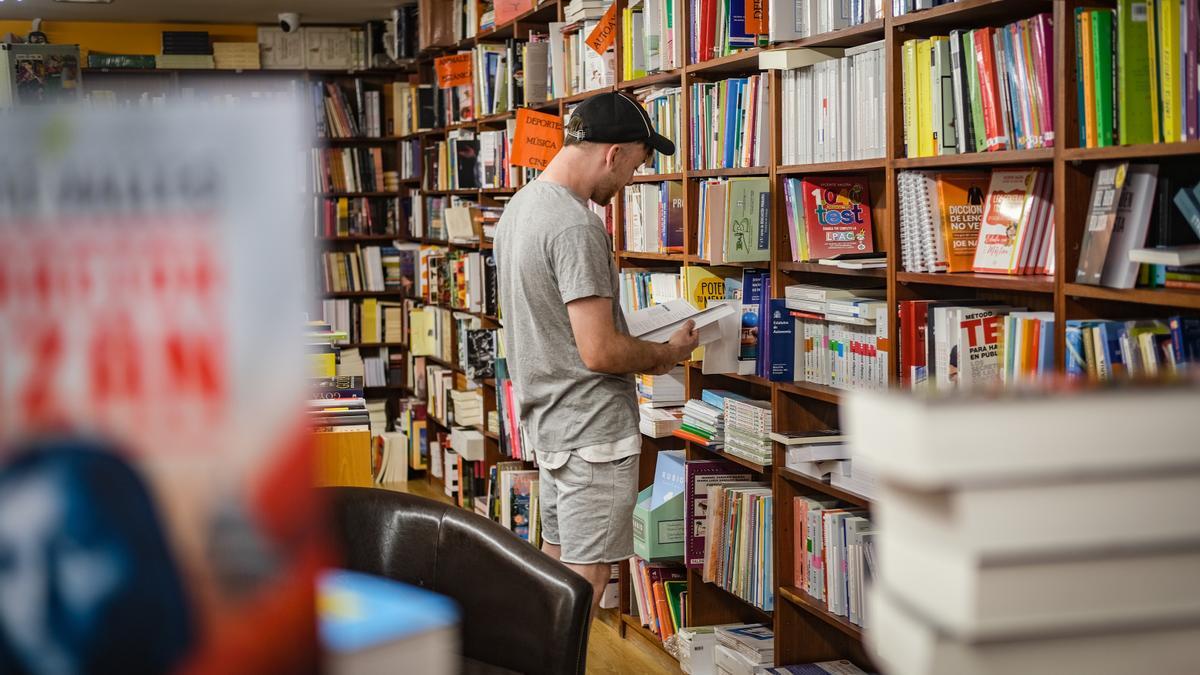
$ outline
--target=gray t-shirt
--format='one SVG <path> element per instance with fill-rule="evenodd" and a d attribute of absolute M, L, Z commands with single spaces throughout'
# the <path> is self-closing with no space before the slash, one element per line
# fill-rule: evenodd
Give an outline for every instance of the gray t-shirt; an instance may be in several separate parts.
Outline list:
<path fill-rule="evenodd" d="M 508 368 L 514 387 L 527 439 L 538 452 L 560 452 L 617 441 L 638 433 L 638 412 L 633 376 L 597 373 L 586 368 L 577 349 L 566 303 L 591 296 L 613 298 L 613 319 L 618 332 L 629 332 L 618 303 L 619 277 L 612 255 L 610 241 L 600 218 L 566 187 L 537 179 L 520 190 L 508 203 L 498 224 L 494 244 Z"/>

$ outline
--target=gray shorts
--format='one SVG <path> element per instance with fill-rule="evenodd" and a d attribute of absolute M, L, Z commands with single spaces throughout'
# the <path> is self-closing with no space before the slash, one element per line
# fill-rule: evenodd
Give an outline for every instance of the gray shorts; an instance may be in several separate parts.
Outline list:
<path fill-rule="evenodd" d="M 540 468 L 539 493 L 542 537 L 544 542 L 561 546 L 561 562 L 579 564 L 611 563 L 627 559 L 633 555 L 632 515 L 637 497 L 639 455 L 634 455 L 611 462 L 591 463 L 573 453 L 564 466 L 554 469 Z"/>

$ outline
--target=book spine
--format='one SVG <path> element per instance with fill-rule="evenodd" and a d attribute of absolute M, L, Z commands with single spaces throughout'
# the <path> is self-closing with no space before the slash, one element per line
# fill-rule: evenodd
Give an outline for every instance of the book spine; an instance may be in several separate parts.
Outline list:
<path fill-rule="evenodd" d="M 980 81 L 981 100 L 986 136 L 986 151 L 996 151 L 1007 149 L 1009 140 L 1004 128 L 998 84 L 993 55 L 992 39 L 993 29 L 983 28 L 973 32 L 976 63 Z"/>

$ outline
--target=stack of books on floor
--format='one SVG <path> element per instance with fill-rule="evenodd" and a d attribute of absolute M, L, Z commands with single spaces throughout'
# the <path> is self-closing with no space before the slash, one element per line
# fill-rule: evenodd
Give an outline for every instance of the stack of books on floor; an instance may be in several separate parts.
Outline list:
<path fill-rule="evenodd" d="M 763 624 L 732 624 L 715 627 L 715 636 L 714 663 L 717 673 L 732 675 L 756 675 L 764 668 L 770 668 L 774 662 L 774 634 L 770 626 Z"/>
<path fill-rule="evenodd" d="M 683 407 L 683 420 L 680 428 L 672 432 L 676 436 L 697 443 L 710 449 L 720 449 L 724 441 L 724 401 L 720 394 L 710 390 L 706 390 L 702 393 L 703 399 L 689 399 Z"/>
<path fill-rule="evenodd" d="M 773 447 L 770 437 L 772 425 L 772 411 L 770 401 L 754 400 L 731 393 L 724 398 L 724 417 L 725 423 L 724 452 L 757 464 L 766 466 L 772 464 L 772 451 Z"/>
<path fill-rule="evenodd" d="M 963 153 L 1051 147 L 1055 144 L 1053 105 L 1053 51 L 1051 14 L 1045 13 L 1004 26 L 950 31 L 950 35 L 908 40 L 902 44 L 903 110 L 905 154 L 910 158 Z"/>
<path fill-rule="evenodd" d="M 630 559 L 630 583 L 633 599 L 632 606 L 640 623 L 662 639 L 667 640 L 680 629 L 686 616 L 686 603 L 687 585 L 685 569 L 678 564 L 646 561 L 635 556 Z"/>
<path fill-rule="evenodd" d="M 991 173 L 912 171 L 899 172 L 897 179 L 901 214 L 901 253 L 904 270 L 908 272 L 987 272 L 1009 274 L 1052 274 L 1054 269 L 1053 243 L 1054 233 L 1051 175 L 1043 169 L 997 169 Z"/>
<path fill-rule="evenodd" d="M 865 625 L 865 590 L 874 574 L 874 529 L 864 509 L 839 508 L 837 500 L 799 496 L 793 498 L 794 568 L 792 572 L 795 586 L 824 605 L 829 612 L 857 625 Z"/>
<path fill-rule="evenodd" d="M 799 262 L 823 259 L 845 254 L 861 254 L 874 252 L 873 225 L 869 184 L 864 176 L 808 176 L 802 179 L 790 177 L 784 180 L 785 208 L 792 260 Z"/>
<path fill-rule="evenodd" d="M 868 460 L 879 473 L 882 488 L 872 510 L 879 520 L 877 577 L 869 590 L 865 638 L 879 665 L 894 675 L 994 673 L 1077 673 L 1123 675 L 1130 672 L 1183 673 L 1195 670 L 1200 619 L 1200 521 L 1192 517 L 1200 503 L 1200 459 L 1191 425 L 1181 423 L 1200 409 L 1200 390 L 1191 385 L 1063 390 L 1060 386 L 1008 395 L 915 396 L 901 393 L 863 395 L 849 400 L 842 414 L 855 456 Z M 980 434 L 977 430 L 999 419 L 1020 420 L 1000 434 Z M 1130 410 L 1137 410 L 1137 424 L 1130 423 Z"/>

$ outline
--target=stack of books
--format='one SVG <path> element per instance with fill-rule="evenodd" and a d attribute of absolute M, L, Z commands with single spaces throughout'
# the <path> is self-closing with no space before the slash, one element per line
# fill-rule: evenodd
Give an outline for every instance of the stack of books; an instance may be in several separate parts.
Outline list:
<path fill-rule="evenodd" d="M 871 509 L 879 521 L 876 576 L 868 592 L 865 640 L 880 667 L 890 673 L 1014 672 L 1034 663 L 1038 671 L 1116 675 L 1130 672 L 1181 673 L 1194 670 L 1200 630 L 1200 522 L 1193 517 L 1200 492 L 1200 461 L 1192 426 L 1184 423 L 1200 408 L 1200 389 L 1189 383 L 1176 386 L 1063 390 L 1059 387 L 1003 394 L 914 396 L 910 393 L 872 394 L 851 398 L 844 404 L 843 417 L 855 458 L 867 459 L 880 476 L 880 492 Z M 1000 419 L 1021 420 L 1000 434 L 980 434 L 977 430 Z"/>
<path fill-rule="evenodd" d="M 320 430 L 342 431 L 355 430 L 370 430 L 370 420 L 365 400 L 361 398 L 344 398 L 332 399 L 320 398 L 309 401 L 309 421 Z"/>
<path fill-rule="evenodd" d="M 450 395 L 453 405 L 453 419 L 455 424 L 467 427 L 483 426 L 483 398 L 481 390 L 462 391 L 458 390 L 451 390 Z"/>
<path fill-rule="evenodd" d="M 693 399 L 687 401 L 683 408 L 683 420 L 680 428 L 672 432 L 676 436 L 697 443 L 710 449 L 720 449 L 724 441 L 724 401 L 721 393 L 706 389 L 703 393 L 703 400 Z"/>
<path fill-rule="evenodd" d="M 641 374 L 637 375 L 637 391 L 640 404 L 647 404 L 656 408 L 681 407 L 687 399 L 685 389 L 685 367 L 677 366 L 671 371 L 663 375 L 657 375 Z"/>
<path fill-rule="evenodd" d="M 724 452 L 749 461 L 766 466 L 772 464 L 772 451 L 773 447 L 770 437 L 772 422 L 772 411 L 770 401 L 754 400 L 731 394 L 724 398 L 724 417 L 725 421 Z"/>
<path fill-rule="evenodd" d="M 714 83 L 693 83 L 690 94 L 691 169 L 698 170 L 764 166 L 769 149 L 768 136 L 770 127 L 768 75 L 762 74 L 724 80 Z"/>
<path fill-rule="evenodd" d="M 676 430 L 680 429 L 683 421 L 683 407 L 656 407 L 648 403 L 642 403 L 639 407 L 639 429 L 642 435 L 653 438 L 660 438 L 672 436 Z"/>
<path fill-rule="evenodd" d="M 795 320 L 794 337 L 796 345 L 793 379 L 842 389 L 879 389 L 887 387 L 890 350 L 888 343 L 888 317 L 884 289 L 875 288 L 869 282 L 848 282 L 841 286 L 797 284 L 785 288 L 785 306 Z"/>
<path fill-rule="evenodd" d="M 1047 12 L 1006 26 L 951 31 L 949 35 L 909 40 L 902 44 L 904 145 L 907 158 L 976 152 L 1053 147 L 1055 140 L 1053 105 L 1053 52 L 1051 16 Z M 943 83 L 953 84 L 948 93 Z"/>
<path fill-rule="evenodd" d="M 848 462 L 850 458 L 849 449 L 844 436 L 836 431 L 818 431 L 816 432 L 774 432 L 769 437 L 774 441 L 784 445 L 786 468 L 816 480 L 828 483 L 833 470 L 842 462 Z"/>
<path fill-rule="evenodd" d="M 716 643 L 714 654 L 714 662 L 718 672 L 733 675 L 755 675 L 762 668 L 770 667 L 774 662 L 774 636 L 771 626 L 763 624 L 734 624 L 715 627 Z"/>

